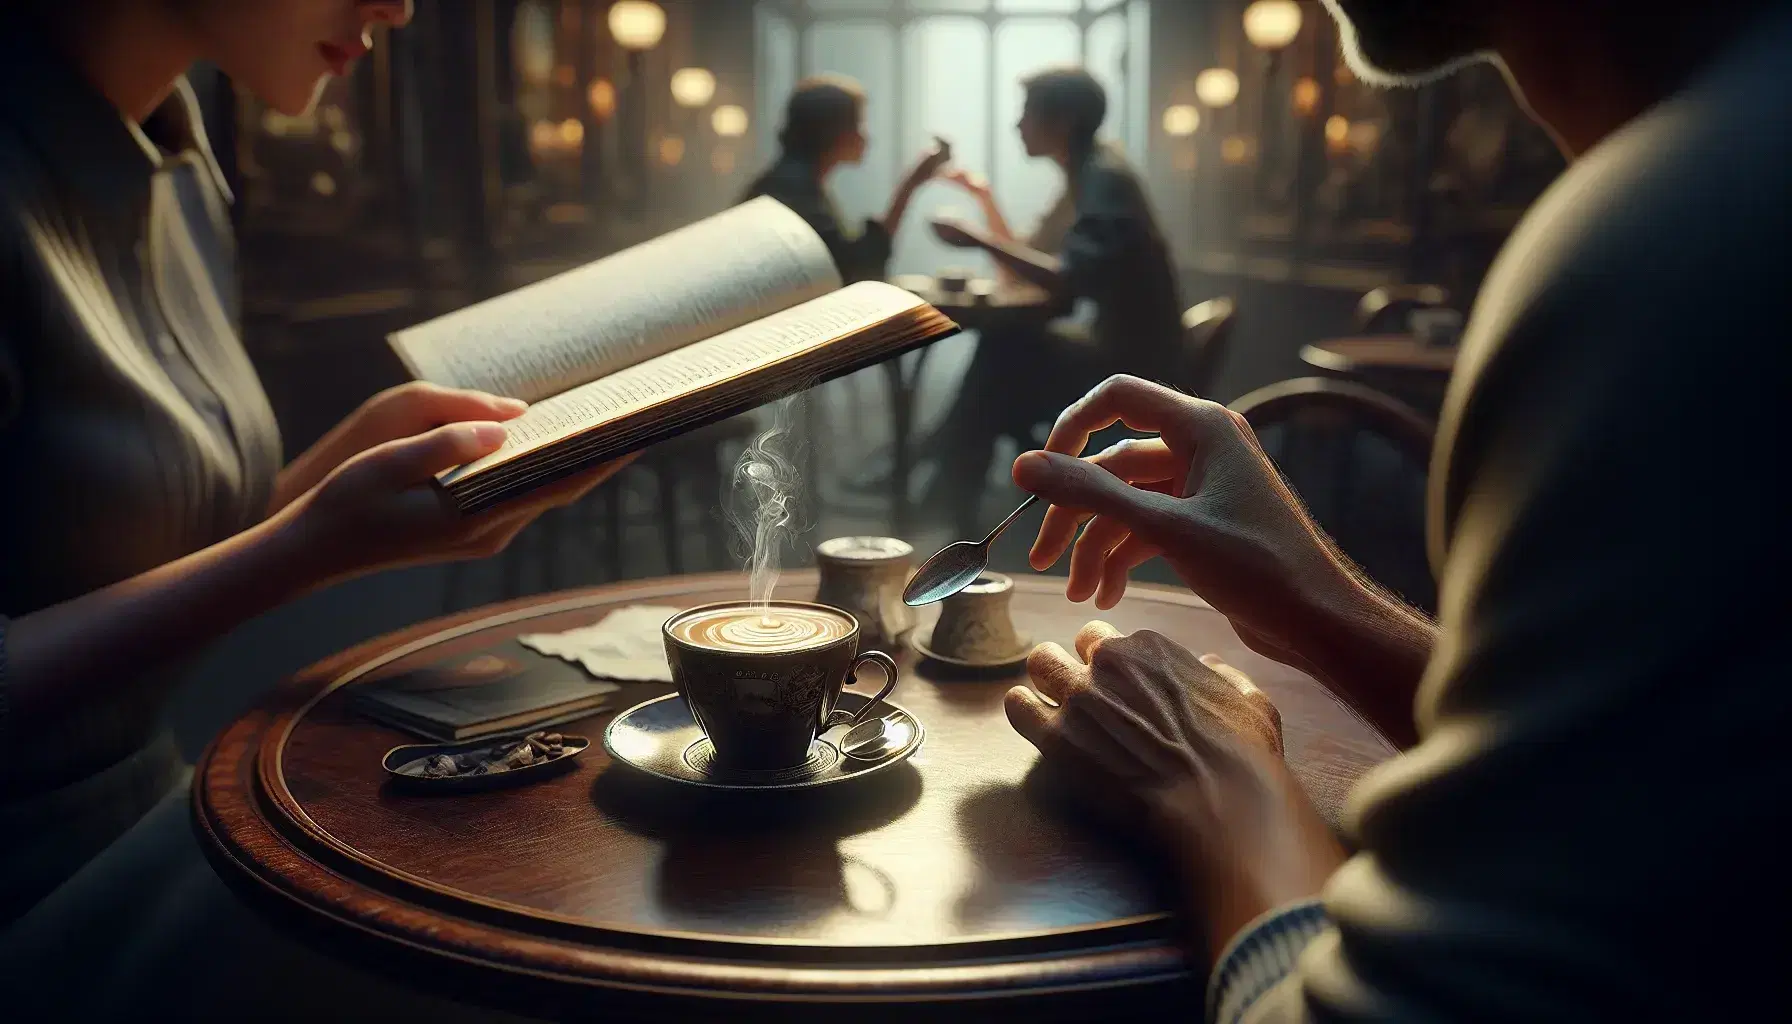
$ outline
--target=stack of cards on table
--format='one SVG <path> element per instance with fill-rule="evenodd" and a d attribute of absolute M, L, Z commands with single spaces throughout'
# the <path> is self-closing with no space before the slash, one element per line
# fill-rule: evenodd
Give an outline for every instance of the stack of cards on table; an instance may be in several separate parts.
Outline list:
<path fill-rule="evenodd" d="M 518 637 L 519 642 L 537 652 L 579 664 L 593 677 L 620 682 L 673 682 L 666 658 L 661 627 L 679 608 L 663 606 L 633 605 L 614 610 L 595 624 L 559 633 L 526 634 Z"/>

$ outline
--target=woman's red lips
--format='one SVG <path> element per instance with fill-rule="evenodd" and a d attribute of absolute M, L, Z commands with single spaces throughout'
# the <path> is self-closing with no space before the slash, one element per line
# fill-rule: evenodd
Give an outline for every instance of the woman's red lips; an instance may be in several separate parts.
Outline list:
<path fill-rule="evenodd" d="M 352 44 L 346 45 L 334 42 L 326 42 L 318 44 L 318 51 L 334 74 L 338 76 L 346 75 L 354 61 L 368 52 L 365 44 L 358 39 Z"/>

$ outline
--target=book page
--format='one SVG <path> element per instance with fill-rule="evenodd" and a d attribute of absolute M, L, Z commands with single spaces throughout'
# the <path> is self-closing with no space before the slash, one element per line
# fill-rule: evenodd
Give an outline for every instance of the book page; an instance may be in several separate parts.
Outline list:
<path fill-rule="evenodd" d="M 837 289 L 841 282 L 823 242 L 798 215 L 773 199 L 762 197 L 590 264 L 393 334 L 391 344 L 417 378 L 448 386 L 477 389 L 533 402 Z"/>
<path fill-rule="evenodd" d="M 447 472 L 438 479 L 448 485 L 585 430 L 597 428 L 711 384 L 766 369 L 790 357 L 853 334 L 922 304 L 915 295 L 875 280 L 854 285 L 670 353 L 663 354 L 532 405 L 524 414 L 504 423 L 508 436 L 502 448 L 482 459 Z"/>

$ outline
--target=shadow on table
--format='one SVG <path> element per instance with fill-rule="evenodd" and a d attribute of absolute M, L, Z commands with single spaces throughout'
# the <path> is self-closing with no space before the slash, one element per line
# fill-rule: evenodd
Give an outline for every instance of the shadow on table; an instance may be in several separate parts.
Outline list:
<path fill-rule="evenodd" d="M 992 786 L 976 791 L 961 802 L 956 811 L 957 826 L 976 858 L 977 874 L 954 909 L 962 925 L 979 929 L 1012 930 L 1059 927 L 1149 916 L 1177 906 L 1173 873 L 1166 859 L 1117 818 L 1090 809 L 1095 806 L 1113 806 L 1113 798 L 1079 793 L 1075 781 L 1049 766 L 1037 763 L 1017 785 Z"/>
<path fill-rule="evenodd" d="M 603 772 L 592 788 L 593 803 L 621 826 L 662 844 L 654 891 L 661 910 L 687 928 L 743 935 L 775 936 L 842 910 L 873 919 L 888 912 L 895 900 L 894 882 L 875 868 L 839 852 L 841 840 L 886 826 L 908 812 L 919 802 L 923 781 L 912 765 L 904 764 L 878 775 L 828 790 L 750 794 L 701 792 L 618 771 Z M 849 884 L 849 871 L 871 877 L 871 886 Z"/>

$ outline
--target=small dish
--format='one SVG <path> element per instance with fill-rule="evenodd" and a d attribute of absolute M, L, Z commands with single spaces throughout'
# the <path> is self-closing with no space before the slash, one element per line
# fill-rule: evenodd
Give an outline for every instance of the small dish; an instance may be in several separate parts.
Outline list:
<path fill-rule="evenodd" d="M 907 742 L 886 756 L 874 761 L 861 761 L 843 756 L 834 742 L 822 737 L 814 740 L 806 763 L 776 772 L 729 771 L 713 765 L 713 749 L 681 694 L 676 693 L 639 704 L 619 713 L 604 732 L 604 747 L 615 762 L 664 781 L 709 790 L 743 791 L 812 789 L 836 784 L 882 771 L 908 759 L 920 748 L 925 737 L 921 724 L 909 711 L 885 699 L 883 717 L 904 722 L 912 732 Z M 842 692 L 837 707 L 855 713 L 871 700 L 867 696 L 849 691 Z"/>
<path fill-rule="evenodd" d="M 991 660 L 974 661 L 952 657 L 932 651 L 930 644 L 933 634 L 932 626 L 916 630 L 910 634 L 909 645 L 917 654 L 926 659 L 957 668 L 990 671 L 1013 668 L 1024 664 L 1034 648 L 1032 641 L 1024 636 L 1019 638 L 1019 644 L 1011 654 Z"/>
<path fill-rule="evenodd" d="M 562 752 L 537 763 L 504 771 L 475 775 L 462 775 L 434 778 L 401 770 L 416 761 L 438 754 L 462 754 L 518 740 L 520 736 L 483 737 L 475 740 L 450 743 L 401 745 L 388 751 L 382 759 L 382 766 L 392 784 L 419 792 L 444 793 L 462 793 L 486 791 L 541 780 L 571 768 L 576 757 L 590 746 L 590 739 L 565 733 L 562 738 Z"/>

